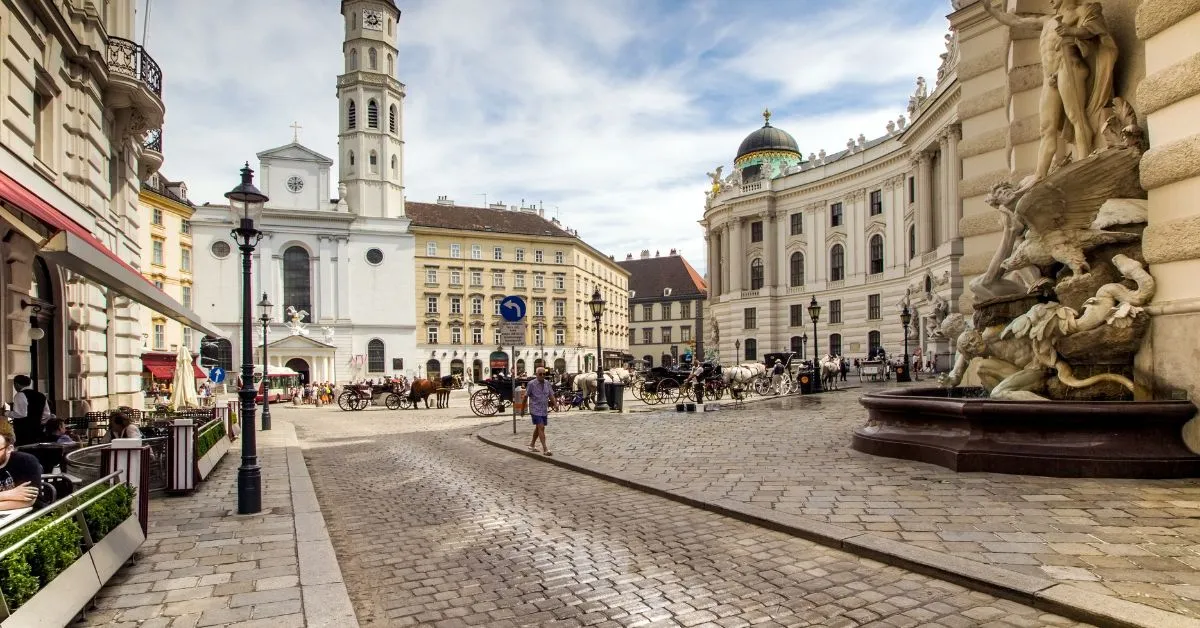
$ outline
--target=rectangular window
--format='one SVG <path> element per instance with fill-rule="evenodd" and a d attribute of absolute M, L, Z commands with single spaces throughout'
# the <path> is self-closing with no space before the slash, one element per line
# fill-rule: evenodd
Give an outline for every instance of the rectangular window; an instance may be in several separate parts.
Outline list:
<path fill-rule="evenodd" d="M 869 320 L 879 320 L 881 317 L 881 294 L 872 294 L 868 296 L 868 311 L 867 315 Z"/>
<path fill-rule="evenodd" d="M 555 329 L 555 345 L 561 346 L 566 344 L 566 335 L 564 329 Z"/>
<path fill-rule="evenodd" d="M 472 338 L 471 342 L 475 345 L 481 345 L 483 342 L 483 332 L 481 327 L 475 327 L 471 329 L 472 333 Z"/>
<path fill-rule="evenodd" d="M 830 219 L 832 227 L 837 227 L 843 225 L 843 207 L 841 202 L 831 204 L 830 209 Z"/>
<path fill-rule="evenodd" d="M 503 248 L 499 246 L 493 247 L 493 260 L 503 260 Z"/>
<path fill-rule="evenodd" d="M 754 329 L 757 327 L 756 320 L 756 308 L 744 308 L 744 329 Z"/>
<path fill-rule="evenodd" d="M 763 242 L 763 224 L 760 220 L 750 223 L 751 242 Z"/>
<path fill-rule="evenodd" d="M 689 300 L 684 302 L 680 303 L 680 319 L 691 319 L 692 315 L 691 310 L 692 304 Z"/>
<path fill-rule="evenodd" d="M 653 315 L 652 311 L 653 307 L 652 304 L 643 304 L 643 310 L 642 321 L 653 321 Z"/>
<path fill-rule="evenodd" d="M 182 286 L 182 305 L 187 308 L 192 309 L 192 286 L 186 286 Z"/>
<path fill-rule="evenodd" d="M 158 290 L 163 291 L 164 291 L 164 284 L 163 282 L 159 280 L 155 280 L 154 285 Z"/>
<path fill-rule="evenodd" d="M 540 317 L 545 316 L 545 303 L 544 299 L 536 299 L 534 302 L 534 315 Z"/>
<path fill-rule="evenodd" d="M 544 289 L 544 275 L 539 273 L 534 275 L 534 289 Z"/>
<path fill-rule="evenodd" d="M 680 342 L 692 342 L 692 326 L 681 326 L 680 331 Z"/>
<path fill-rule="evenodd" d="M 672 327 L 661 327 L 661 343 L 672 343 Z"/>
<path fill-rule="evenodd" d="M 556 275 L 554 278 L 554 290 L 565 290 L 565 275 Z"/>
<path fill-rule="evenodd" d="M 438 304 L 439 298 L 436 296 L 427 296 L 427 313 L 434 314 L 438 313 Z"/>
<path fill-rule="evenodd" d="M 524 288 L 526 284 L 525 279 L 525 273 L 521 272 L 517 272 L 515 275 L 514 286 L 517 288 Z"/>
<path fill-rule="evenodd" d="M 461 286 L 461 271 L 457 270 L 450 270 L 450 284 L 453 286 Z"/>
<path fill-rule="evenodd" d="M 493 287 L 504 287 L 504 271 L 493 271 Z"/>
<path fill-rule="evenodd" d="M 427 268 L 425 281 L 428 284 L 436 284 L 438 281 L 438 273 L 437 269 Z"/>
<path fill-rule="evenodd" d="M 450 244 L 450 258 L 461 258 L 461 246 L 458 244 Z"/>
<path fill-rule="evenodd" d="M 499 327 L 495 327 L 493 331 L 493 344 L 500 345 L 501 335 L 501 331 Z"/>
<path fill-rule="evenodd" d="M 164 218 L 162 209 L 157 208 L 152 209 L 152 224 L 156 226 L 163 226 L 164 222 Z"/>
<path fill-rule="evenodd" d="M 790 215 L 790 235 L 799 235 L 803 234 L 803 213 L 794 213 Z"/>
<path fill-rule="evenodd" d="M 482 246 L 474 243 L 471 247 L 471 259 L 478 260 L 482 259 Z"/>
<path fill-rule="evenodd" d="M 193 331 L 191 328 L 185 327 L 182 334 L 183 340 L 183 344 L 191 350 L 193 350 Z"/>
<path fill-rule="evenodd" d="M 165 349 L 165 324 L 154 324 L 154 345 L 156 349 Z"/>
<path fill-rule="evenodd" d="M 181 220 L 181 234 L 192 234 L 192 229 L 191 224 L 189 220 Z"/>
<path fill-rule="evenodd" d="M 164 244 L 162 240 L 156 239 L 152 241 L 152 264 L 159 266 L 164 266 Z"/>
<path fill-rule="evenodd" d="M 661 313 L 662 315 L 661 320 L 671 320 L 672 316 L 672 303 L 662 303 L 660 307 L 661 307 Z"/>
<path fill-rule="evenodd" d="M 534 259 L 535 263 L 543 263 L 543 251 L 539 249 L 534 251 Z"/>
<path fill-rule="evenodd" d="M 479 297 L 473 297 L 471 300 L 471 314 L 478 315 L 482 315 L 482 307 L 483 299 Z"/>
<path fill-rule="evenodd" d="M 802 304 L 792 304 L 789 308 L 789 325 L 793 327 L 803 326 L 805 324 L 804 319 L 805 306 Z"/>
<path fill-rule="evenodd" d="M 882 214 L 883 210 L 882 197 L 882 190 L 875 190 L 870 193 L 869 202 L 869 214 L 873 216 Z"/>
<path fill-rule="evenodd" d="M 564 264 L 564 253 L 561 251 L 555 251 L 555 264 Z"/>
<path fill-rule="evenodd" d="M 517 262 L 521 262 L 525 261 L 525 250 L 522 248 L 516 248 L 515 251 L 515 259 Z"/>
<path fill-rule="evenodd" d="M 450 314 L 462 314 L 462 302 L 460 297 L 451 297 L 450 302 Z"/>
<path fill-rule="evenodd" d="M 556 300 L 554 303 L 554 315 L 557 317 L 565 317 L 565 300 Z"/>
<path fill-rule="evenodd" d="M 830 300 L 829 309 L 829 324 L 842 324 L 842 301 L 839 299 Z"/>
<path fill-rule="evenodd" d="M 501 308 L 502 298 L 493 298 L 493 312 L 494 316 L 501 316 Z"/>
<path fill-rule="evenodd" d="M 191 272 L 192 268 L 192 250 L 188 247 L 181 247 L 181 270 L 188 272 Z"/>
<path fill-rule="evenodd" d="M 470 276 L 471 286 L 477 287 L 481 287 L 483 285 L 482 278 L 482 271 L 471 271 Z"/>
<path fill-rule="evenodd" d="M 44 163 L 50 163 L 53 157 L 51 153 L 54 135 L 53 108 L 53 98 L 52 91 L 39 79 L 33 95 L 34 150 L 35 157 Z M 110 170 L 114 166 L 110 164 Z"/>
<path fill-rule="evenodd" d="M 462 332 L 461 328 L 457 327 L 453 327 L 451 330 L 451 344 L 462 344 Z"/>
<path fill-rule="evenodd" d="M 644 328 L 642 331 L 642 344 L 653 344 L 653 328 Z"/>
<path fill-rule="evenodd" d="M 439 329 L 435 326 L 431 326 L 427 328 L 427 344 L 438 344 L 438 333 Z"/>
<path fill-rule="evenodd" d="M 437 243 L 432 241 L 427 243 L 426 250 L 426 255 L 429 256 L 436 257 L 438 253 L 437 252 L 438 250 Z"/>
<path fill-rule="evenodd" d="M 909 203 L 915 203 L 916 198 L 916 194 L 915 177 L 911 176 L 908 179 L 908 189 Z"/>

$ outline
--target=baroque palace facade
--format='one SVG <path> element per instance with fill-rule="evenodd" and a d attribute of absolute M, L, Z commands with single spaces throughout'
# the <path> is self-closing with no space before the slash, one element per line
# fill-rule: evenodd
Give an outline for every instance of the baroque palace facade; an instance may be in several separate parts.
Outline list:
<path fill-rule="evenodd" d="M 725 362 L 761 360 L 764 353 L 792 350 L 811 359 L 814 351 L 863 359 L 880 348 L 896 356 L 904 350 L 904 332 L 898 313 L 906 302 L 914 315 L 908 350 L 935 357 L 945 367 L 951 358 L 949 342 L 933 334 L 933 323 L 962 292 L 957 266 L 962 244 L 956 227 L 962 210 L 957 200 L 959 126 L 956 119 L 959 94 L 953 49 L 948 51 L 932 94 L 920 78 L 907 115 L 887 124 L 887 135 L 869 140 L 861 134 L 838 153 L 803 156 L 793 136 L 771 125 L 769 110 L 763 127 L 748 135 L 736 154 L 733 173 L 724 180 L 714 171 L 703 220 L 707 245 L 710 290 L 708 340 Z M 823 308 L 815 333 L 807 309 L 813 297 Z"/>
<path fill-rule="evenodd" d="M 476 380 L 490 376 L 489 356 L 492 351 L 511 353 L 513 348 L 500 345 L 500 300 L 507 295 L 521 295 L 528 305 L 526 343 L 516 347 L 516 356 L 509 356 L 510 369 L 529 373 L 542 364 L 564 373 L 594 370 L 597 338 L 594 320 L 587 303 L 598 288 L 606 303 L 600 326 L 603 365 L 608 369 L 628 361 L 629 305 L 629 273 L 554 219 L 546 219 L 540 207 L 491 203 L 488 208 L 459 206 L 444 197 L 436 203 L 409 202 L 406 206 L 415 238 L 415 300 L 418 305 L 418 375 L 433 377 L 467 372 Z"/>

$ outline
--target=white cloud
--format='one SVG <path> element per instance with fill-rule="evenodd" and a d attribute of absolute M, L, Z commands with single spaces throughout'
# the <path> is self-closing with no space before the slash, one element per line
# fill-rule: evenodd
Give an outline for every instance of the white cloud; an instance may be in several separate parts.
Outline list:
<path fill-rule="evenodd" d="M 776 113 L 772 123 L 793 133 L 805 153 L 840 150 L 851 135 L 878 136 L 903 108 L 915 75 L 936 69 L 945 24 L 933 14 L 906 21 L 883 10 L 883 0 L 849 0 L 820 15 L 820 26 L 791 0 L 746 13 L 738 0 L 707 0 L 701 2 L 490 0 L 401 0 L 399 75 L 407 86 L 404 126 L 407 195 L 410 200 L 429 201 L 444 193 L 462 204 L 503 201 L 541 201 L 593 245 L 622 259 L 627 251 L 680 249 L 699 270 L 705 266 L 702 234 L 696 223 L 703 211 L 704 171 L 731 160 L 742 137 L 761 124 L 758 112 L 767 105 Z M 335 6 L 325 0 L 213 0 L 153 5 L 148 48 L 164 68 L 167 109 L 165 175 L 187 181 L 194 201 L 214 200 L 236 183 L 238 166 L 257 152 L 290 142 L 292 120 L 300 121 L 304 145 L 337 159 L 335 78 L 342 70 L 342 21 Z"/>

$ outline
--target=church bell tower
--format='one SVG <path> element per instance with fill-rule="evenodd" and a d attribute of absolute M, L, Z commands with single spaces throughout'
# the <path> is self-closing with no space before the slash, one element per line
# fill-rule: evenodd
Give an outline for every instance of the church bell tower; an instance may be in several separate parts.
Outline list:
<path fill-rule="evenodd" d="M 341 11 L 345 26 L 343 49 L 345 72 L 337 78 L 337 95 L 339 102 L 339 182 L 347 186 L 346 200 L 350 211 L 365 217 L 392 218 L 405 216 L 403 187 L 403 113 L 404 85 L 397 79 L 398 53 L 396 42 L 400 12 L 393 0 L 342 0 Z"/>

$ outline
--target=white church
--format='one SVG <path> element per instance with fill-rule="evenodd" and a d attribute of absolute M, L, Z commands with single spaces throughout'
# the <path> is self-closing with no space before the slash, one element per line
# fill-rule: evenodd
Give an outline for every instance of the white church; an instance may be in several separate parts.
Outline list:
<path fill-rule="evenodd" d="M 275 306 L 269 333 L 268 357 L 272 366 L 285 366 L 302 374 L 302 380 L 344 382 L 412 372 L 416 367 L 414 241 L 404 207 L 402 122 L 404 86 L 396 77 L 396 32 L 400 13 L 391 0 L 345 0 L 340 7 L 345 21 L 345 72 L 336 81 L 339 104 L 338 188 L 330 190 L 332 159 L 294 142 L 259 153 L 255 183 L 269 198 L 257 228 L 265 233 L 253 255 L 255 302 L 265 292 Z M 241 255 L 229 231 L 235 226 L 228 206 L 206 205 L 198 207 L 191 221 L 198 279 L 194 288 L 194 310 L 235 342 L 206 340 L 201 353 L 233 373 L 240 364 L 241 294 Z M 254 357 L 261 360 L 262 326 L 256 326 Z"/>

